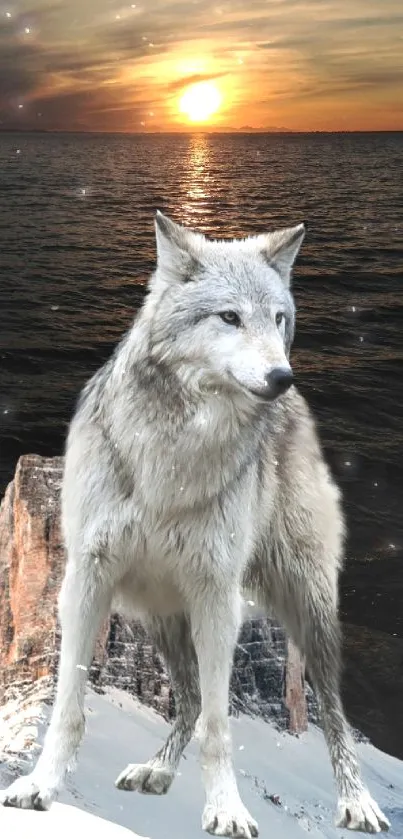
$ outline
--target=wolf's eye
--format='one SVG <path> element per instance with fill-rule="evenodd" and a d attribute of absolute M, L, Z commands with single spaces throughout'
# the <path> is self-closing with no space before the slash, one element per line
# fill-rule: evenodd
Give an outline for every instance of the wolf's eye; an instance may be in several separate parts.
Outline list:
<path fill-rule="evenodd" d="M 233 326 L 238 327 L 241 325 L 241 320 L 239 316 L 236 312 L 232 311 L 225 311 L 220 313 L 219 312 L 219 317 L 226 323 Z"/>
<path fill-rule="evenodd" d="M 277 327 L 280 327 L 284 320 L 285 316 L 283 312 L 278 312 L 276 315 L 276 319 L 275 317 Z"/>

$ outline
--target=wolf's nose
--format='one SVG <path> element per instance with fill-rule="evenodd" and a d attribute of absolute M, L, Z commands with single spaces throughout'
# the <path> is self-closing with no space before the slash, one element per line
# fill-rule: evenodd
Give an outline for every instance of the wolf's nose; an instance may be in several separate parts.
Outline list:
<path fill-rule="evenodd" d="M 266 376 L 266 380 L 269 387 L 272 398 L 274 398 L 286 392 L 293 383 L 293 374 L 291 368 L 278 367 L 280 368 L 275 368 Z"/>

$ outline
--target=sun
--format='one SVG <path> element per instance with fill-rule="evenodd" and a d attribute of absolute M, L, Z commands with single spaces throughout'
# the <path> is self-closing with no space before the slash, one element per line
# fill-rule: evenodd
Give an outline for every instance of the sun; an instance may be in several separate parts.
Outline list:
<path fill-rule="evenodd" d="M 179 104 L 180 112 L 185 114 L 191 122 L 203 122 L 207 120 L 218 111 L 222 102 L 222 96 L 217 86 L 211 82 L 200 82 L 190 85 L 180 99 Z"/>

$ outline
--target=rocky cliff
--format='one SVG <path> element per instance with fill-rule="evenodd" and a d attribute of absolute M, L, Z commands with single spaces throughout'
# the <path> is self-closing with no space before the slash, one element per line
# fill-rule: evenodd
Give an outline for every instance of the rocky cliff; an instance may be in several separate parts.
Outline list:
<path fill-rule="evenodd" d="M 60 638 L 57 616 L 57 597 L 64 571 L 65 557 L 60 528 L 60 494 L 63 459 L 28 455 L 20 458 L 13 481 L 8 487 L 0 509 L 0 701 L 9 698 L 39 679 L 47 679 L 54 686 Z M 307 702 L 302 663 L 297 652 L 287 639 L 283 630 L 275 621 L 252 616 L 243 626 L 235 656 L 231 695 L 232 712 L 243 711 L 275 720 L 279 727 L 295 732 L 305 730 L 307 723 Z M 109 684 L 126 689 L 169 719 L 174 713 L 174 705 L 168 677 L 162 660 L 139 623 L 127 621 L 117 615 L 112 615 L 100 634 L 90 675 L 91 680 L 98 690 Z M 309 701 L 310 710 L 315 714 L 314 704 Z"/>

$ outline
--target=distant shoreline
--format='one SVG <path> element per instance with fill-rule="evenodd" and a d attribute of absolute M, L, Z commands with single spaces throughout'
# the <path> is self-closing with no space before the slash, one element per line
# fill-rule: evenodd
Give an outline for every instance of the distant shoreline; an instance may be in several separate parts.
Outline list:
<path fill-rule="evenodd" d="M 13 133 L 24 134 L 84 135 L 121 136 L 189 136 L 200 135 L 215 136 L 276 135 L 301 135 L 305 136 L 320 135 L 342 136 L 347 135 L 374 135 L 385 134 L 390 135 L 403 134 L 403 129 L 365 130 L 347 130 L 331 131 L 323 130 L 307 131 L 288 129 L 233 129 L 233 128 L 215 131 L 203 129 L 194 130 L 150 131 L 111 131 L 63 129 L 44 129 L 13 127 L 4 127 L 0 126 L 0 135 Z"/>

